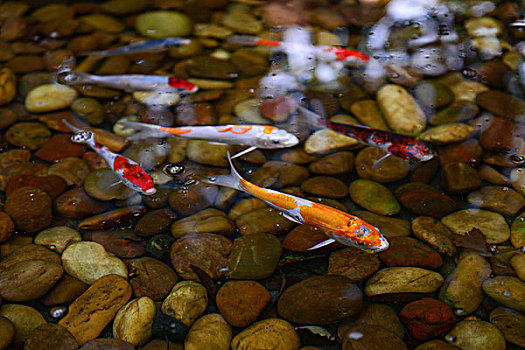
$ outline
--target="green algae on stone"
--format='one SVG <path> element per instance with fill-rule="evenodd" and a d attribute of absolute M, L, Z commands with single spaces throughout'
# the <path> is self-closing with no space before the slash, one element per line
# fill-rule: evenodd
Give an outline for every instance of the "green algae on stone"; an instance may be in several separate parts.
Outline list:
<path fill-rule="evenodd" d="M 493 278 L 486 279 L 482 284 L 483 291 L 491 298 L 501 304 L 518 311 L 525 312 L 525 282 L 524 282 L 517 278 L 512 276 L 497 276 Z"/>
<path fill-rule="evenodd" d="M 525 211 L 517 216 L 513 221 L 511 225 L 510 232 L 510 241 L 514 247 L 521 247 L 525 246 Z"/>
<path fill-rule="evenodd" d="M 397 215 L 401 210 L 401 206 L 389 189 L 383 185 L 374 181 L 365 179 L 359 179 L 352 182 L 349 187 L 350 196 L 352 200 L 364 208 L 380 215 Z"/>
<path fill-rule="evenodd" d="M 270 276 L 275 270 L 282 252 L 282 247 L 280 241 L 274 236 L 270 234 L 259 233 L 257 234 L 252 234 L 238 238 L 234 240 L 232 250 L 228 258 L 229 271 L 227 277 L 234 279 L 262 279 Z"/>

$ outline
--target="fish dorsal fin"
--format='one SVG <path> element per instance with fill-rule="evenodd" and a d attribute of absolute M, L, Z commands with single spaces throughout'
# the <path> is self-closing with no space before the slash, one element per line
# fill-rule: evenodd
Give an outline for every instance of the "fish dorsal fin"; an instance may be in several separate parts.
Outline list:
<path fill-rule="evenodd" d="M 318 249 L 322 247 L 326 246 L 335 242 L 335 240 L 331 238 L 328 239 L 323 241 L 307 249 L 308 250 L 313 250 Z"/>

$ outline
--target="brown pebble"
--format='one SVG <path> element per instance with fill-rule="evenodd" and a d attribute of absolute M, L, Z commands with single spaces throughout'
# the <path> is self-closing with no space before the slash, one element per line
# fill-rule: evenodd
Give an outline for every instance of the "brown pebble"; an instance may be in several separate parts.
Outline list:
<path fill-rule="evenodd" d="M 6 200 L 5 207 L 6 212 L 13 220 L 17 229 L 31 233 L 35 233 L 45 228 L 50 225 L 52 217 L 52 201 L 48 194 L 38 188 L 32 187 L 21 187 L 10 193 Z"/>

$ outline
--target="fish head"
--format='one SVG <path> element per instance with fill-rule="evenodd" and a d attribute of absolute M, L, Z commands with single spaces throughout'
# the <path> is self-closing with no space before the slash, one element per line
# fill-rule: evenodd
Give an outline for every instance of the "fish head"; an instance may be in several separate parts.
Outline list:
<path fill-rule="evenodd" d="M 271 127 L 271 128 L 266 127 L 265 129 L 256 136 L 257 147 L 264 148 L 285 148 L 294 146 L 299 143 L 299 139 L 294 135 L 282 129 L 276 128 Z"/>
<path fill-rule="evenodd" d="M 94 141 L 94 133 L 90 131 L 84 130 L 75 134 L 71 137 L 71 141 L 77 143 L 86 143 L 92 141 L 90 140 Z"/>
<path fill-rule="evenodd" d="M 348 224 L 344 227 L 332 232 L 332 238 L 338 242 L 344 245 L 356 247 L 372 253 L 386 250 L 389 246 L 389 244 L 385 237 L 380 233 L 379 229 L 361 219 L 357 218 L 357 220 L 353 219 L 349 220 Z"/>

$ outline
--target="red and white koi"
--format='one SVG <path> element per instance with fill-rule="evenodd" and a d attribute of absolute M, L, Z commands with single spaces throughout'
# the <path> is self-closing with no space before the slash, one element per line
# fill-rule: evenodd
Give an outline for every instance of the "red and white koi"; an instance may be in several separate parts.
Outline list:
<path fill-rule="evenodd" d="M 178 47 L 183 45 L 187 45 L 190 43 L 190 39 L 176 37 L 167 37 L 165 38 L 148 40 L 132 43 L 131 44 L 113 49 L 85 52 L 81 55 L 88 55 L 98 57 L 104 57 L 117 55 L 124 54 L 133 54 L 147 52 L 157 52 L 167 50 L 171 48 Z"/>
<path fill-rule="evenodd" d="M 190 94 L 194 93 L 198 90 L 197 86 L 186 80 L 172 77 L 157 75 L 117 75 L 101 76 L 75 71 L 66 71 L 57 74 L 56 79 L 58 83 L 66 85 L 87 84 L 91 84 L 129 91 L 146 91 L 165 92 L 183 94 Z"/>
<path fill-rule="evenodd" d="M 266 47 L 285 50 L 290 52 L 293 51 L 300 51 L 313 52 L 319 60 L 328 61 L 342 62 L 346 64 L 353 63 L 365 63 L 369 61 L 370 57 L 364 53 L 359 51 L 336 46 L 318 45 L 311 45 L 304 43 L 300 43 L 288 42 L 269 40 L 253 36 L 245 35 L 233 35 L 228 38 L 228 41 L 244 45 Z"/>
<path fill-rule="evenodd" d="M 118 124 L 141 131 L 126 138 L 133 140 L 141 139 L 151 137 L 158 137 L 160 138 L 172 136 L 190 139 L 194 139 L 205 140 L 210 142 L 226 144 L 245 145 L 251 146 L 250 151 L 254 148 L 262 148 L 266 149 L 291 147 L 299 144 L 299 139 L 294 135 L 282 129 L 267 125 L 235 125 L 213 126 L 195 126 L 173 127 L 165 127 L 157 125 L 137 122 L 121 121 Z"/>
<path fill-rule="evenodd" d="M 282 212 L 285 217 L 294 222 L 301 224 L 306 224 L 324 231 L 330 238 L 310 248 L 315 249 L 336 242 L 349 246 L 353 246 L 371 252 L 377 252 L 385 250 L 389 247 L 389 243 L 377 228 L 357 217 L 331 207 L 302 198 L 258 186 L 243 179 L 236 170 L 233 165 L 230 155 L 228 155 L 231 171 L 230 175 L 218 175 L 209 177 L 201 180 L 206 183 L 224 186 L 239 190 L 250 194 Z"/>
<path fill-rule="evenodd" d="M 62 121 L 74 134 L 71 138 L 72 142 L 86 144 L 99 154 L 110 167 L 119 177 L 125 185 L 136 191 L 140 192 L 146 195 L 151 195 L 157 193 L 153 181 L 149 174 L 136 162 L 112 151 L 108 148 L 102 145 L 98 144 L 95 140 L 93 132 L 77 128 L 63 119 Z"/>
<path fill-rule="evenodd" d="M 343 123 L 332 122 L 317 114 L 299 105 L 296 107 L 309 119 L 317 118 L 317 125 L 329 127 L 328 128 L 351 137 L 367 145 L 379 148 L 387 152 L 387 156 L 391 154 L 404 159 L 410 160 L 427 161 L 434 157 L 431 148 L 423 142 L 411 137 L 392 132 L 380 130 L 365 126 L 342 124 Z"/>

